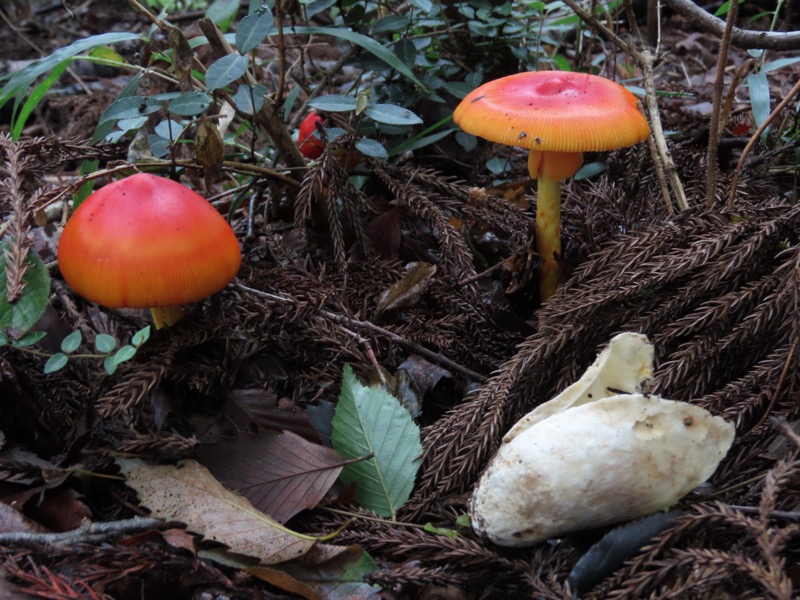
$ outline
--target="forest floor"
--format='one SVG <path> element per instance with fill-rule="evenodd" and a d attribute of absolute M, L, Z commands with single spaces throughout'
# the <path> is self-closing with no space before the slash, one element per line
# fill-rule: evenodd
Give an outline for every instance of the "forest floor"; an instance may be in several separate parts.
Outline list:
<path fill-rule="evenodd" d="M 228 215 L 244 251 L 241 271 L 221 294 L 192 306 L 177 325 L 158 331 L 110 376 L 99 358 L 71 359 L 63 369 L 44 375 L 46 360 L 74 330 L 91 343 L 103 333 L 125 342 L 150 323 L 145 310 L 109 310 L 76 296 L 60 276 L 55 253 L 66 214 L 57 201 L 75 183 L 82 160 L 95 158 L 104 168 L 127 164 L 127 142 L 94 148 L 86 140 L 130 77 L 123 71 L 75 62 L 30 117 L 20 139 L 0 143 L 3 222 L 26 215 L 31 246 L 51 273 L 48 307 L 34 329 L 48 334 L 33 348 L 0 347 L 0 544 L 1 598 L 519 598 L 591 598 L 791 598 L 800 585 L 800 347 L 800 210 L 797 193 L 800 122 L 795 98 L 737 172 L 737 162 L 755 130 L 747 86 L 737 79 L 718 151 L 715 201 L 706 207 L 707 154 L 719 41 L 672 12 L 662 19 L 662 47 L 669 50 L 655 66 L 660 112 L 689 209 L 675 213 L 666 205 L 647 145 L 585 157 L 604 166 L 599 174 L 563 185 L 563 281 L 554 297 L 538 301 L 535 253 L 531 249 L 536 196 L 522 151 L 505 151 L 512 169 L 499 182 L 483 167 L 497 147 L 484 143 L 468 154 L 449 138 L 387 161 L 364 158 L 355 173 L 365 184 L 356 191 L 333 151 L 327 151 L 292 188 L 289 178 L 260 181 L 260 193 L 238 205 L 223 193 L 233 180 L 230 170 L 205 178 L 195 170 L 183 179 Z M 575 565 L 610 528 L 577 533 L 526 548 L 502 548 L 465 527 L 468 496 L 505 432 L 523 415 L 577 380 L 615 333 L 643 332 L 655 345 L 654 394 L 703 407 L 736 425 L 736 440 L 710 481 L 680 500 L 672 519 L 631 539 L 609 541 L 610 569 L 595 556 Z M 354 489 L 336 481 L 341 459 L 330 449 L 331 424 L 347 363 L 364 383 L 381 386 L 414 409 L 423 451 L 413 493 L 391 520 L 354 505 Z M 125 4 L 92 0 L 67 8 L 60 2 L 2 6 L 0 72 L 12 73 L 78 39 L 112 31 L 145 32 L 152 25 Z M 315 542 L 256 520 L 241 525 L 256 532 L 256 550 L 234 534 L 237 507 L 218 482 L 242 494 L 258 509 Z M 800 63 L 788 62 L 767 74 L 772 108 L 789 93 L 800 74 Z M 155 519 L 153 494 L 179 492 L 185 484 L 194 498 L 170 519 Z M 733 44 L 727 79 L 753 71 L 753 58 Z M 171 16 L 187 38 L 198 35 L 199 10 Z M 345 51 L 331 40 L 314 50 L 319 62 L 339 60 Z M 299 217 L 293 198 L 312 198 L 311 187 L 324 198 Z M 10 131 L 11 102 L 0 111 L 0 131 Z M 137 42 L 118 49 L 129 60 L 140 57 Z M 427 123 L 436 120 L 435 109 L 416 108 Z M 796 51 L 771 52 L 768 59 L 794 58 Z M 732 206 L 727 205 L 734 174 L 739 178 Z M 592 52 L 611 52 L 611 45 L 595 42 Z M 174 166 L 166 159 L 160 174 L 169 176 Z"/>

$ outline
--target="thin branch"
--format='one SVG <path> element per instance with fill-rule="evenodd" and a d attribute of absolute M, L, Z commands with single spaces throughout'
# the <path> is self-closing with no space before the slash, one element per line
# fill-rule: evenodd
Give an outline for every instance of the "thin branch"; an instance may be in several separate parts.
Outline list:
<path fill-rule="evenodd" d="M 782 51 L 800 49 L 800 31 L 788 32 L 774 32 L 750 30 L 745 30 L 734 26 L 731 35 L 731 42 L 733 46 L 742 49 L 766 49 Z M 722 37 L 726 25 L 725 21 L 710 14 L 690 0 L 665 0 L 665 4 L 688 20 L 690 25 L 702 30 Z"/>
<path fill-rule="evenodd" d="M 731 41 L 731 35 L 738 10 L 738 2 L 734 1 L 730 3 L 727 17 L 726 26 L 720 44 L 717 63 L 717 71 L 714 84 L 713 103 L 709 132 L 707 156 L 706 208 L 710 210 L 714 205 L 716 198 L 717 176 L 717 161 L 721 124 L 721 109 L 727 60 Z"/>
<path fill-rule="evenodd" d="M 47 545 L 84 543 L 90 541 L 94 542 L 107 540 L 121 534 L 150 529 L 163 529 L 167 524 L 164 520 L 155 518 L 135 517 L 129 519 L 107 522 L 92 523 L 88 522 L 71 531 L 52 533 L 10 532 L 0 534 L 0 545 L 7 546 L 12 544 L 27 543 L 34 543 Z"/>

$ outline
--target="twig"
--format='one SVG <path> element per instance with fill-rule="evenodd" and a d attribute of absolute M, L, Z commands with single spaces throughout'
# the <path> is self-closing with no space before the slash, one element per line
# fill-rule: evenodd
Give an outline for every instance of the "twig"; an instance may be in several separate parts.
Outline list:
<path fill-rule="evenodd" d="M 10 532 L 0 534 L 0 545 L 5 546 L 22 543 L 33 543 L 49 545 L 68 544 L 91 541 L 95 542 L 109 539 L 118 534 L 122 534 L 149 529 L 162 529 L 170 525 L 162 519 L 143 517 L 134 517 L 130 519 L 98 523 L 86 522 L 74 530 L 64 532 L 54 533 Z"/>
<path fill-rule="evenodd" d="M 724 82 L 732 31 L 738 11 L 738 1 L 732 1 L 729 5 L 725 30 L 721 39 L 717 63 L 717 71 L 713 89 L 713 104 L 709 130 L 709 138 L 707 156 L 706 209 L 712 209 L 716 200 L 717 174 L 717 161 L 721 124 L 721 109 L 724 86 Z"/>
<path fill-rule="evenodd" d="M 733 46 L 742 49 L 766 49 L 783 51 L 800 49 L 800 31 L 790 32 L 776 32 L 749 30 L 733 27 L 731 34 L 731 42 Z M 721 37 L 726 27 L 726 22 L 710 14 L 690 0 L 665 0 L 665 4 L 688 20 L 689 24 L 705 31 Z"/>
<path fill-rule="evenodd" d="M 766 129 L 782 110 L 792 102 L 794 98 L 800 91 L 800 80 L 798 80 L 790 91 L 769 115 L 761 125 L 753 134 L 744 149 L 735 168 L 730 187 L 730 193 L 727 205 L 727 210 L 733 210 L 734 201 L 739 180 L 746 159 L 752 148 Z"/>
<path fill-rule="evenodd" d="M 485 376 L 459 364 L 452 360 L 412 341 L 406 339 L 393 332 L 367 321 L 361 321 L 323 309 L 317 309 L 319 314 L 335 322 L 357 328 L 365 329 L 381 335 L 400 345 L 410 349 L 446 367 L 451 370 L 459 372 L 476 382 L 483 383 L 487 380 Z M 237 283 L 234 287 L 244 292 L 272 300 L 291 304 L 292 299 L 276 294 L 266 292 Z"/>

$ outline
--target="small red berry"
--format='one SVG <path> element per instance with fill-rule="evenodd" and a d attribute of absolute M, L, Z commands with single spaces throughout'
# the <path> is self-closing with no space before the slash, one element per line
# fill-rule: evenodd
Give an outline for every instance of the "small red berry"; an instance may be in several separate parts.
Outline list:
<path fill-rule="evenodd" d="M 322 123 L 323 119 L 316 113 L 312 112 L 304 119 L 299 128 L 298 141 L 298 147 L 301 153 L 307 158 L 312 160 L 317 158 L 323 153 L 324 143 L 315 133 L 317 129 L 317 123 Z"/>

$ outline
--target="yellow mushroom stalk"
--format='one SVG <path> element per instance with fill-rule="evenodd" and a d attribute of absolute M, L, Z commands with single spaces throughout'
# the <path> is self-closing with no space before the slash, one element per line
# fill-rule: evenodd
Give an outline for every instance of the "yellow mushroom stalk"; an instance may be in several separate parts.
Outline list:
<path fill-rule="evenodd" d="M 617 83 L 591 74 L 553 71 L 537 71 L 517 74 L 491 81 L 479 87 L 466 96 L 453 113 L 454 120 L 464 131 L 497 143 L 525 148 L 531 151 L 528 162 L 530 177 L 538 180 L 538 190 L 535 231 L 539 266 L 540 298 L 545 301 L 556 291 L 559 282 L 561 182 L 575 174 L 582 164 L 584 152 L 609 150 L 633 145 L 647 139 L 650 130 L 634 95 Z"/>

